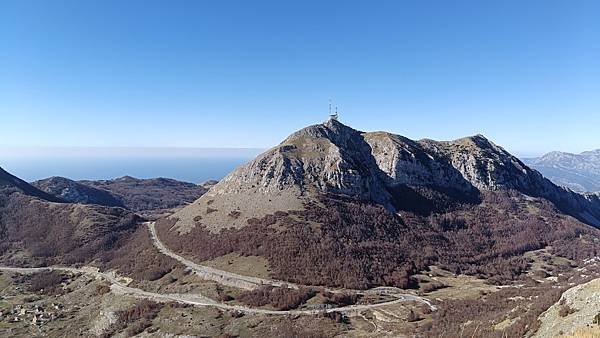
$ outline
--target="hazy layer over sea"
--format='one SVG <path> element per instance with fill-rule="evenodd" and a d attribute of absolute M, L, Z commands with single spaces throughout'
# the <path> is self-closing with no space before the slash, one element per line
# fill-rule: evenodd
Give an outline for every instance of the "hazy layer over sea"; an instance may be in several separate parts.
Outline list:
<path fill-rule="evenodd" d="M 263 151 L 262 149 L 241 149 L 191 148 L 83 148 L 5 147 L 0 147 L 0 166 L 12 174 L 27 181 L 32 181 L 53 176 L 61 176 L 76 180 L 88 180 L 111 179 L 127 175 L 139 178 L 146 178 L 165 177 L 193 183 L 200 183 L 210 179 L 220 179 L 238 166 L 250 160 Z"/>

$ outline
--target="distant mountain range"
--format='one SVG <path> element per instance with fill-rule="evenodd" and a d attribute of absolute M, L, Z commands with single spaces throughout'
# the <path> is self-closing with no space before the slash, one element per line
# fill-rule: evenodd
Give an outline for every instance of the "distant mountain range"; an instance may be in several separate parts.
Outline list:
<path fill-rule="evenodd" d="M 31 184 L 46 193 L 64 201 L 73 203 L 94 204 L 112 207 L 122 207 L 146 215 L 159 211 L 177 207 L 193 202 L 208 190 L 205 186 L 165 178 L 141 179 L 127 176 L 111 180 L 85 181 L 75 181 L 62 177 L 52 177 L 34 182 Z"/>
<path fill-rule="evenodd" d="M 552 152 L 538 158 L 523 159 L 525 163 L 537 170 L 556 184 L 566 187 L 578 192 L 600 192 L 600 149 L 597 150 L 584 152 L 580 154 L 575 154 L 563 152 Z"/>

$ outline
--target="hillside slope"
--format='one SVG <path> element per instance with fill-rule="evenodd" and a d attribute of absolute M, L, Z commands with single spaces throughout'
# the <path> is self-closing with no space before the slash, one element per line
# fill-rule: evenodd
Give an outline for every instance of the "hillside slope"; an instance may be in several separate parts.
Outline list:
<path fill-rule="evenodd" d="M 56 202 L 65 202 L 65 201 L 53 195 L 47 193 L 35 187 L 13 175 L 0 168 L 0 191 L 5 192 L 13 192 L 17 191 L 24 194 L 29 196 L 36 197 L 49 201 Z"/>
<path fill-rule="evenodd" d="M 36 181 L 31 183 L 32 185 L 45 192 L 69 202 L 73 203 L 90 204 L 94 204 L 106 206 L 124 207 L 123 202 L 116 196 L 106 190 L 94 188 L 84 184 L 62 177 L 51 177 L 46 179 Z"/>
<path fill-rule="evenodd" d="M 410 286 L 412 274 L 436 264 L 455 272 L 471 274 L 501 282 L 519 278 L 529 264 L 522 256 L 525 252 L 552 246 L 555 253 L 578 261 L 598 253 L 599 230 L 592 227 L 600 224 L 599 196 L 583 196 L 556 186 L 500 147 L 479 135 L 449 142 L 427 140 L 415 141 L 385 132 L 363 133 L 333 120 L 308 127 L 294 133 L 280 144 L 235 170 L 194 203 L 156 224 L 159 234 L 171 248 L 202 262 L 232 253 L 244 256 L 260 256 L 268 261 L 274 277 L 298 283 L 362 288 L 380 285 Z"/>
<path fill-rule="evenodd" d="M 188 204 L 196 200 L 208 190 L 204 187 L 191 183 L 178 181 L 173 179 L 162 178 L 146 179 L 139 179 L 127 176 L 111 180 L 85 181 L 79 181 L 78 183 L 97 189 L 105 190 L 109 192 L 120 200 L 126 208 L 135 211 L 147 211 L 173 208 Z"/>
<path fill-rule="evenodd" d="M 40 190 L 4 171 L 0 171 L 1 182 L 0 197 L 0 260 L 6 264 L 18 266 L 25 266 L 51 264 L 66 264 L 86 262 L 102 258 L 108 252 L 119 247 L 123 243 L 123 239 L 133 234 L 138 227 L 140 218 L 130 211 L 120 208 L 67 203 Z"/>
<path fill-rule="evenodd" d="M 600 226 L 600 199 L 594 195 L 584 196 L 556 186 L 536 171 L 529 168 L 518 159 L 480 135 L 448 142 L 438 142 L 430 140 L 415 141 L 385 132 L 363 133 L 334 120 L 308 127 L 294 133 L 279 145 L 260 155 L 254 160 L 236 169 L 212 188 L 210 192 L 176 215 L 179 220 L 177 226 L 185 231 L 193 226 L 201 215 L 205 226 L 214 229 L 245 226 L 248 220 L 278 211 L 301 210 L 304 202 L 323 194 L 334 194 L 370 201 L 383 206 L 391 212 L 412 211 L 428 213 L 455 203 L 476 202 L 481 191 L 516 190 L 528 196 L 547 199 L 564 212 L 594 226 Z"/>

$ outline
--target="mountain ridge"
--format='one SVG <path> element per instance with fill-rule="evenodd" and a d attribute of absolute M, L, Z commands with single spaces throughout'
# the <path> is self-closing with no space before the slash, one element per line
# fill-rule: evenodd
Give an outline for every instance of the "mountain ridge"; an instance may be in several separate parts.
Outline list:
<path fill-rule="evenodd" d="M 54 176 L 49 178 L 36 181 L 31 183 L 32 185 L 45 192 L 72 203 L 93 204 L 102 205 L 112 207 L 125 207 L 122 201 L 120 201 L 118 197 L 105 190 L 92 187 L 63 177 Z"/>
<path fill-rule="evenodd" d="M 320 285 L 362 289 L 377 286 L 411 287 L 411 276 L 434 265 L 453 272 L 472 275 L 502 283 L 520 278 L 530 265 L 523 255 L 527 252 L 547 248 L 557 255 L 571 259 L 586 259 L 598 252 L 600 209 L 598 195 L 580 195 L 555 185 L 502 148 L 480 134 L 452 141 L 414 140 L 387 132 L 361 132 L 334 120 L 295 131 L 279 144 L 234 170 L 195 202 L 156 222 L 156 231 L 164 244 L 180 255 L 201 262 L 229 255 L 256 256 L 267 261 L 274 279 L 308 285 Z"/>
<path fill-rule="evenodd" d="M 538 158 L 534 158 L 524 159 L 524 162 L 540 171 L 551 180 L 557 184 L 571 189 L 577 192 L 596 192 L 600 191 L 600 149 L 597 150 L 587 151 L 577 154 L 556 151 L 548 153 Z"/>
<path fill-rule="evenodd" d="M 183 182 L 172 179 L 164 178 L 140 179 L 129 176 L 124 176 L 115 179 L 94 181 L 90 180 L 75 181 L 62 177 L 53 177 L 33 182 L 32 185 L 60 199 L 73 203 L 94 204 L 112 207 L 121 207 L 153 217 L 155 213 L 160 213 L 165 210 L 181 206 L 193 202 L 209 189 L 192 183 Z"/>
<path fill-rule="evenodd" d="M 406 211 L 407 207 L 403 201 L 410 190 L 429 189 L 431 193 L 458 197 L 461 202 L 474 201 L 481 191 L 515 190 L 532 197 L 548 199 L 564 212 L 595 226 L 600 226 L 600 202 L 596 197 L 577 194 L 555 185 L 502 148 L 480 134 L 451 141 L 413 140 L 387 132 L 361 132 L 345 125 L 336 120 L 330 120 L 324 123 L 309 126 L 293 133 L 278 145 L 261 154 L 253 161 L 239 167 L 214 186 L 207 194 L 174 216 L 180 218 L 178 225 L 185 231 L 196 224 L 193 220 L 202 208 L 215 210 L 205 216 L 202 223 L 211 226 L 216 230 L 230 226 L 243 227 L 248 219 L 283 210 L 302 209 L 303 200 L 319 194 L 337 194 L 375 202 L 394 212 Z M 232 212 L 243 216 L 234 219 L 226 216 Z M 230 201 L 220 201 L 220 196 L 227 196 Z"/>
<path fill-rule="evenodd" d="M 10 190 L 17 191 L 29 196 L 35 197 L 51 202 L 62 203 L 66 201 L 51 194 L 49 194 L 35 187 L 13 175 L 9 173 L 0 167 L 0 189 L 5 190 Z"/>

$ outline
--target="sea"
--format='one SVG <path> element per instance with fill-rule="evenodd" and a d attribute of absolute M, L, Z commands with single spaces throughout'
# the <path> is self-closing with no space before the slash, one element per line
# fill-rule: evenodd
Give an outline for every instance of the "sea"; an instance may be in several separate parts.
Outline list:
<path fill-rule="evenodd" d="M 20 157 L 9 156 L 0 158 L 0 167 L 12 174 L 26 181 L 30 182 L 54 176 L 60 176 L 75 180 L 101 180 L 112 179 L 125 176 L 130 176 L 138 178 L 154 178 L 159 177 L 170 178 L 186 182 L 201 183 L 210 180 L 219 180 L 239 166 L 253 159 L 259 151 L 238 153 L 230 156 L 221 154 L 214 156 L 204 155 L 197 157 L 187 155 L 180 157 L 176 155 L 170 156 L 157 156 L 129 157 L 120 155 L 112 157 L 105 154 L 100 157 L 86 156 L 82 157 L 72 156 L 62 157 L 44 156 L 34 157 L 30 156 Z"/>

